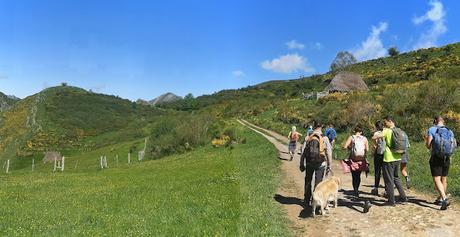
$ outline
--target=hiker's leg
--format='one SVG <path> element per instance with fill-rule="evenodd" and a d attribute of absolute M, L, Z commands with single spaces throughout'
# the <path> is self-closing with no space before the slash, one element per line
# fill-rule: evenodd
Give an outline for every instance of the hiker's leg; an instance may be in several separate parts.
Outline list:
<path fill-rule="evenodd" d="M 393 175 L 394 173 L 392 167 L 393 169 L 393 166 L 391 162 L 384 162 L 383 167 L 383 174 L 385 185 L 385 189 L 387 193 L 388 197 L 388 201 L 390 204 L 394 204 L 395 200 L 394 199 L 394 179 Z"/>
<path fill-rule="evenodd" d="M 311 189 L 313 188 L 311 186 L 313 174 L 314 173 L 314 169 L 310 168 L 312 167 L 307 165 L 306 170 L 304 192 L 304 200 L 306 204 L 308 204 L 311 198 L 312 193 Z"/>
<path fill-rule="evenodd" d="M 447 195 L 447 177 L 449 172 L 450 164 L 450 158 L 447 158 L 449 159 L 445 162 L 442 172 L 441 177 L 441 181 L 443 185 L 445 194 Z"/>
<path fill-rule="evenodd" d="M 441 180 L 441 176 L 433 176 L 433 180 L 435 185 L 435 187 L 439 194 L 442 199 L 445 199 L 446 197 L 444 186 Z"/>
<path fill-rule="evenodd" d="M 447 195 L 447 176 L 441 176 L 441 181 L 444 189 L 443 190 L 446 195 Z"/>
<path fill-rule="evenodd" d="M 399 171 L 400 161 L 393 162 L 394 164 L 394 181 L 396 188 L 397 188 L 401 199 L 406 199 L 406 195 L 401 183 L 401 180 L 399 178 Z"/>
<path fill-rule="evenodd" d="M 360 186 L 361 180 L 361 175 L 362 171 L 357 171 L 357 189 L 358 191 Z"/>
<path fill-rule="evenodd" d="M 375 182 L 374 186 L 377 190 L 380 184 L 380 180 L 382 172 L 383 161 L 383 157 L 380 155 L 376 154 L 374 160 L 374 166 Z"/>
<path fill-rule="evenodd" d="M 314 187 L 315 189 L 317 185 L 322 181 L 324 177 L 325 169 L 327 167 L 323 166 L 321 166 L 315 170 L 315 182 Z"/>
<path fill-rule="evenodd" d="M 359 190 L 360 176 L 361 172 L 359 171 L 351 171 L 352 175 L 352 180 L 353 190 L 356 192 L 360 191 Z"/>

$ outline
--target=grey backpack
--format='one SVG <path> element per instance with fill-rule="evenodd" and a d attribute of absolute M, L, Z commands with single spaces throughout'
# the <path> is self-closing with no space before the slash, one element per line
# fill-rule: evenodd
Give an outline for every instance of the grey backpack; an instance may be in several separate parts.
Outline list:
<path fill-rule="evenodd" d="M 390 145 L 390 149 L 395 153 L 400 154 L 402 154 L 406 152 L 408 147 L 407 143 L 408 139 L 407 140 L 407 135 L 404 131 L 399 128 L 396 127 L 392 129 L 392 141 Z"/>
<path fill-rule="evenodd" d="M 377 139 L 377 141 L 376 154 L 381 155 L 383 155 L 385 151 L 386 145 L 385 139 L 384 138 L 381 138 Z"/>

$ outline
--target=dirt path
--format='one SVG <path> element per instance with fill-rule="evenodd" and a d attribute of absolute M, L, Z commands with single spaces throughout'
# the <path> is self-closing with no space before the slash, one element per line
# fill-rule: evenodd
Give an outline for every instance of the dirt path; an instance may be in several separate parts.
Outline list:
<path fill-rule="evenodd" d="M 283 180 L 280 188 L 273 198 L 283 206 L 296 236 L 364 236 L 368 237 L 377 236 L 434 236 L 438 237 L 449 236 L 460 236 L 460 214 L 458 207 L 451 205 L 447 211 L 440 211 L 439 207 L 432 203 L 435 197 L 417 193 L 411 190 L 405 190 L 410 199 L 409 203 L 398 204 L 394 207 L 384 206 L 386 198 L 369 195 L 374 181 L 374 177 L 362 175 L 361 194 L 359 200 L 351 196 L 351 174 L 344 174 L 340 169 L 339 162 L 334 161 L 333 168 L 334 174 L 341 178 L 341 184 L 339 194 L 339 207 L 331 210 L 325 216 L 310 217 L 310 211 L 304 210 L 301 204 L 303 197 L 304 173 L 299 172 L 299 155 L 296 155 L 292 162 L 288 162 L 289 156 L 287 149 L 287 138 L 276 133 L 256 126 L 246 121 L 242 120 L 239 122 L 268 139 L 279 151 L 279 157 L 282 161 Z M 362 213 L 364 200 L 370 200 L 373 206 L 367 214 Z"/>

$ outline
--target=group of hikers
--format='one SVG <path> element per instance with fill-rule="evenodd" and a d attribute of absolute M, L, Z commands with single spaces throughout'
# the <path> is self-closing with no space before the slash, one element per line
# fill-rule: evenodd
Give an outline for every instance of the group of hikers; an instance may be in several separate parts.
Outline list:
<path fill-rule="evenodd" d="M 387 204 L 391 206 L 409 201 L 399 177 L 399 171 L 405 179 L 406 188 L 411 189 L 411 181 L 407 171 L 407 166 L 409 159 L 409 137 L 401 128 L 397 127 L 394 118 L 390 115 L 375 123 L 375 131 L 371 139 L 372 143 L 370 146 L 367 138 L 363 134 L 363 127 L 355 126 L 352 133 L 343 144 L 342 149 L 348 150 L 348 156 L 340 161 L 342 169 L 347 173 L 352 174 L 353 195 L 359 198 L 359 190 L 362 172 L 369 173 L 369 164 L 367 157 L 369 153 L 373 155 L 375 182 L 371 194 L 378 196 L 381 176 L 383 175 L 385 190 L 383 196 L 387 198 Z M 312 126 L 308 126 L 303 144 L 300 148 L 301 153 L 300 162 L 300 171 L 305 172 L 304 207 L 311 206 L 312 191 L 327 175 L 332 174 L 332 164 L 334 144 L 336 142 L 337 134 L 332 124 L 329 124 L 323 134 L 323 124 L 319 121 L 314 121 Z M 428 129 L 425 139 L 425 145 L 431 152 L 429 164 L 434 184 L 439 196 L 435 201 L 435 205 L 441 205 L 440 210 L 446 210 L 450 203 L 447 194 L 447 178 L 451 161 L 451 157 L 457 145 L 453 132 L 444 125 L 444 119 L 440 116 L 434 116 L 433 125 Z M 288 136 L 290 142 L 288 148 L 290 155 L 291 162 L 296 151 L 296 146 L 302 136 L 294 125 Z M 367 200 L 364 206 L 364 212 L 368 211 L 371 205 Z M 399 194 L 399 199 L 396 201 L 394 192 L 395 186 Z"/>

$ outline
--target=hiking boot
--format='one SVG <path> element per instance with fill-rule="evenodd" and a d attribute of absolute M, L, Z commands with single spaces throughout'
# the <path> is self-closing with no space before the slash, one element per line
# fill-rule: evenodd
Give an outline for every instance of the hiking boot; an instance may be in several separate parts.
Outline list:
<path fill-rule="evenodd" d="M 442 201 L 440 210 L 446 210 L 447 208 L 450 204 L 449 200 L 447 198 Z"/>
<path fill-rule="evenodd" d="M 377 196 L 378 196 L 378 189 L 377 188 L 373 188 L 371 191 L 371 194 Z"/>
<path fill-rule="evenodd" d="M 387 206 L 394 207 L 396 206 L 396 202 L 387 201 L 386 204 Z"/>
<path fill-rule="evenodd" d="M 400 198 L 399 201 L 400 203 L 404 203 L 409 202 L 409 199 L 406 197 L 402 198 Z"/>
<path fill-rule="evenodd" d="M 405 177 L 406 181 L 406 185 L 407 189 L 410 189 L 411 187 L 410 180 L 409 176 L 407 176 Z"/>
<path fill-rule="evenodd" d="M 354 196 L 358 198 L 359 196 L 359 191 L 356 191 L 356 189 L 353 193 Z"/>
<path fill-rule="evenodd" d="M 439 207 L 442 203 L 442 198 L 438 198 L 434 201 L 434 205 L 439 205 Z"/>
<path fill-rule="evenodd" d="M 371 208 L 372 204 L 371 205 L 370 201 L 365 201 L 363 209 L 363 213 L 368 213 L 370 208 Z"/>

